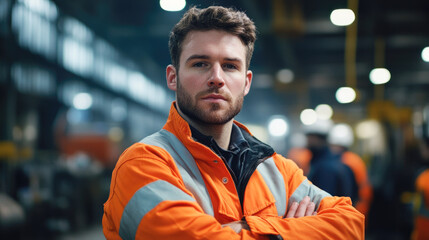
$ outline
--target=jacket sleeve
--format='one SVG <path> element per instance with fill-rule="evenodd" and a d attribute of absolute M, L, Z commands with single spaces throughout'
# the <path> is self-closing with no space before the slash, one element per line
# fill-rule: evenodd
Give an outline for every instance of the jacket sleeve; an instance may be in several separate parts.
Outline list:
<path fill-rule="evenodd" d="M 246 219 L 251 231 L 258 234 L 273 234 L 280 235 L 285 239 L 364 239 L 364 216 L 353 207 L 350 198 L 331 196 L 314 185 L 303 176 L 302 171 L 290 160 L 284 158 L 279 155 L 275 155 L 276 160 L 276 164 L 283 176 L 285 184 L 289 190 L 287 196 L 290 207 L 292 197 L 297 191 L 302 195 L 308 194 L 318 207 L 317 211 L 317 215 L 298 218 L 288 218 L 269 216 L 247 216 Z"/>
<path fill-rule="evenodd" d="M 138 144 L 129 148 L 122 154 L 112 175 L 109 200 L 104 204 L 103 231 L 107 239 L 237 239 L 269 239 L 265 236 L 259 235 L 245 229 L 239 234 L 235 233 L 230 227 L 224 227 L 212 216 L 205 213 L 193 196 L 185 187 L 178 170 L 168 153 L 160 148 L 142 144 Z"/>

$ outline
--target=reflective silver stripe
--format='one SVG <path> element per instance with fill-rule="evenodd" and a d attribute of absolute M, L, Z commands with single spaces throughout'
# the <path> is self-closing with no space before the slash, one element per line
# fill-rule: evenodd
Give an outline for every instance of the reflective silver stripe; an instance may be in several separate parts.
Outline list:
<path fill-rule="evenodd" d="M 205 213 L 214 216 L 214 213 L 211 200 L 203 179 L 199 170 L 192 155 L 191 154 L 175 135 L 171 133 L 164 129 L 162 129 L 156 133 L 144 138 L 141 142 L 146 144 L 160 147 L 167 151 L 171 155 L 175 162 L 180 172 L 183 181 L 186 187 L 194 196 L 199 205 L 201 206 Z"/>
<path fill-rule="evenodd" d="M 423 194 L 422 192 L 420 202 L 419 215 L 420 215 L 426 218 L 429 218 L 429 210 L 427 207 L 426 209 L 425 202 L 426 204 L 425 199 Z"/>
<path fill-rule="evenodd" d="M 286 213 L 286 190 L 284 182 L 283 176 L 278 169 L 273 159 L 269 158 L 260 164 L 257 168 L 258 172 L 262 175 L 263 179 L 273 195 L 276 201 L 275 203 L 277 210 L 279 216 L 284 216 Z"/>
<path fill-rule="evenodd" d="M 298 186 L 298 187 L 294 192 L 289 199 L 288 207 L 290 207 L 293 202 L 300 202 L 305 196 L 309 196 L 312 202 L 316 203 L 316 209 L 318 209 L 319 205 L 323 198 L 331 196 L 330 194 L 324 191 L 316 186 L 312 184 L 306 179 Z"/>
<path fill-rule="evenodd" d="M 122 239 L 135 239 L 136 232 L 139 225 L 143 217 L 150 211 L 160 203 L 164 201 L 176 201 L 180 200 L 187 201 L 191 201 L 196 202 L 193 198 L 184 192 L 182 190 L 167 182 L 162 180 L 159 180 L 146 185 L 138 190 L 133 196 L 125 207 L 121 219 L 120 223 L 119 234 Z"/>

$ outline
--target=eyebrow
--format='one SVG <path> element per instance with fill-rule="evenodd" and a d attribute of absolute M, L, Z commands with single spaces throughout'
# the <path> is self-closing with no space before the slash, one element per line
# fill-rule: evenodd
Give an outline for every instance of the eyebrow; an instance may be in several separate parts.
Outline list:
<path fill-rule="evenodd" d="M 242 60 L 238 58 L 225 58 L 225 60 L 235 62 L 242 62 Z"/>
<path fill-rule="evenodd" d="M 211 58 L 207 55 L 202 55 L 194 54 L 196 55 L 191 55 L 191 56 L 187 58 L 185 62 L 187 63 L 188 62 L 195 59 L 209 59 Z M 238 58 L 230 58 L 226 57 L 228 58 L 224 58 L 224 60 L 235 62 L 242 62 L 242 60 Z"/>
<path fill-rule="evenodd" d="M 192 55 L 188 58 L 187 58 L 185 62 L 187 63 L 188 62 L 195 59 L 209 59 L 210 57 L 206 55 Z"/>

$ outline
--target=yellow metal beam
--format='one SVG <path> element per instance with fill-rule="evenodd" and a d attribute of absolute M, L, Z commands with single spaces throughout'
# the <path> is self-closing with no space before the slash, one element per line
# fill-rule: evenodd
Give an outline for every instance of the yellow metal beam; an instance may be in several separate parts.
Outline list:
<path fill-rule="evenodd" d="M 375 46 L 374 63 L 376 68 L 381 68 L 385 66 L 385 42 L 384 38 L 380 37 L 377 37 L 375 41 Z M 378 100 L 383 100 L 384 98 L 384 84 L 374 85 L 374 98 Z"/>
<path fill-rule="evenodd" d="M 18 156 L 18 152 L 16 146 L 13 142 L 9 141 L 4 141 L 0 142 L 0 159 L 4 159 L 2 158 L 8 159 L 15 158 Z"/>
<path fill-rule="evenodd" d="M 355 21 L 346 28 L 345 54 L 345 68 L 346 82 L 346 86 L 350 87 L 356 90 L 357 85 L 356 62 L 357 39 L 358 15 L 358 0 L 348 0 L 348 8 L 352 10 L 355 14 Z"/>

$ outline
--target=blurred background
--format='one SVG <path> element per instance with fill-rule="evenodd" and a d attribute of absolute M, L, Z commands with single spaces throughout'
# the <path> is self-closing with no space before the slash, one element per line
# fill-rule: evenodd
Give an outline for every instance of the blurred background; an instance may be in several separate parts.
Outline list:
<path fill-rule="evenodd" d="M 291 149 L 306 146 L 302 128 L 321 119 L 329 119 L 336 123 L 346 123 L 354 129 L 353 143 L 348 147 L 363 158 L 373 190 L 373 197 L 367 221 L 367 239 L 410 239 L 415 219 L 415 179 L 423 167 L 422 141 L 429 133 L 429 0 L 333 0 L 329 1 L 309 0 L 210 0 L 175 0 L 173 6 L 166 0 L 139 1 L 135 0 L 0 0 L 0 239 L 104 239 L 101 230 L 102 205 L 108 197 L 111 172 L 120 154 L 126 147 L 161 128 L 165 122 L 174 94 L 165 85 L 165 67 L 169 64 L 168 39 L 170 30 L 190 6 L 205 7 L 212 5 L 220 5 L 245 11 L 258 27 L 258 38 L 250 67 L 254 74 L 251 90 L 237 119 L 248 126 L 258 138 L 271 144 L 277 152 L 287 156 Z"/>

